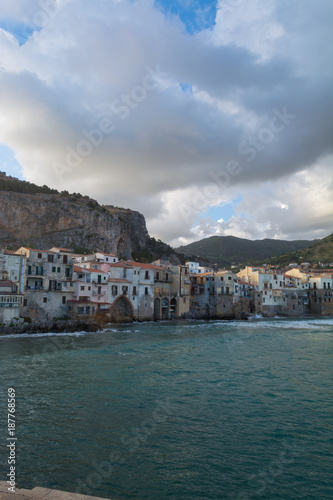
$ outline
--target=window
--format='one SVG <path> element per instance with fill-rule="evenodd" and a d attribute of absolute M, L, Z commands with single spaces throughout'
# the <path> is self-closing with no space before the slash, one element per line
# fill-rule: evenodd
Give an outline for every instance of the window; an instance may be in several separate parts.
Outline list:
<path fill-rule="evenodd" d="M 52 263 L 54 259 L 54 256 L 51 254 L 49 254 L 48 257 L 48 262 L 51 262 Z"/>
<path fill-rule="evenodd" d="M 118 287 L 115 285 L 113 285 L 112 288 L 112 295 L 117 295 L 118 293 Z"/>
<path fill-rule="evenodd" d="M 66 264 L 68 263 L 68 257 L 69 256 L 65 255 L 63 257 L 63 263 Z"/>
<path fill-rule="evenodd" d="M 23 301 L 23 306 L 27 306 L 27 300 L 26 297 Z"/>
<path fill-rule="evenodd" d="M 101 286 L 98 286 L 98 295 L 101 295 Z"/>
<path fill-rule="evenodd" d="M 85 286 L 80 286 L 80 290 L 83 291 L 85 290 Z"/>
<path fill-rule="evenodd" d="M 169 279 L 169 275 L 170 274 L 166 273 L 166 281 L 170 280 Z"/>
<path fill-rule="evenodd" d="M 230 277 L 229 275 L 228 280 L 232 280 L 231 275 Z"/>
<path fill-rule="evenodd" d="M 91 286 L 88 286 L 88 291 L 92 290 L 91 289 Z"/>
<path fill-rule="evenodd" d="M 133 286 L 133 294 L 134 296 L 137 295 L 137 287 L 135 286 Z"/>
<path fill-rule="evenodd" d="M 56 272 L 56 268 L 54 265 L 52 268 L 52 272 L 55 273 Z"/>
<path fill-rule="evenodd" d="M 66 296 L 62 296 L 62 304 L 66 304 Z"/>
<path fill-rule="evenodd" d="M 148 287 L 145 287 L 145 295 L 148 295 Z"/>
<path fill-rule="evenodd" d="M 220 280 L 223 281 L 224 281 L 224 277 L 221 277 Z"/>
<path fill-rule="evenodd" d="M 61 272 L 61 268 L 59 267 L 57 267 L 57 272 L 60 273 Z"/>
<path fill-rule="evenodd" d="M 156 279 L 158 282 L 159 278 L 159 272 L 156 272 Z"/>
<path fill-rule="evenodd" d="M 145 280 L 148 280 L 149 278 L 149 271 L 145 271 Z"/>
<path fill-rule="evenodd" d="M 43 297 L 43 303 L 47 303 L 47 297 Z"/>
<path fill-rule="evenodd" d="M 127 294 L 128 290 L 128 286 L 123 286 L 122 288 L 122 292 L 125 296 Z"/>
<path fill-rule="evenodd" d="M 42 253 L 38 253 L 37 257 L 38 259 L 42 259 Z"/>

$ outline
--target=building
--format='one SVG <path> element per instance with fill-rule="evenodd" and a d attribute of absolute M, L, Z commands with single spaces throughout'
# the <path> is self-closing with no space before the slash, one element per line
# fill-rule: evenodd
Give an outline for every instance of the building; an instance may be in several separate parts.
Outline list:
<path fill-rule="evenodd" d="M 19 292 L 17 284 L 10 280 L 6 279 L 0 279 L 0 323 L 11 323 L 14 319 L 19 319 L 23 302 L 23 294 Z"/>
<path fill-rule="evenodd" d="M 70 316 L 74 318 L 93 315 L 102 312 L 108 311 L 111 304 L 108 300 L 108 274 L 104 271 L 100 269 L 95 269 L 85 268 L 74 265 L 73 272 L 74 288 L 72 297 L 69 300 L 67 306 L 67 311 Z"/>
<path fill-rule="evenodd" d="M 23 316 L 28 316 L 36 320 L 45 320 L 59 318 L 67 316 L 67 301 L 71 299 L 74 291 L 73 274 L 73 266 L 72 255 L 70 251 L 65 249 L 42 250 L 25 247 L 21 247 L 15 253 L 19 255 L 25 255 L 25 280 L 26 280 L 22 313 Z"/>
<path fill-rule="evenodd" d="M 214 271 L 213 268 L 206 267 L 204 266 L 200 266 L 198 262 L 187 261 L 185 264 L 185 266 L 189 269 L 189 273 L 194 274 L 201 274 Z"/>

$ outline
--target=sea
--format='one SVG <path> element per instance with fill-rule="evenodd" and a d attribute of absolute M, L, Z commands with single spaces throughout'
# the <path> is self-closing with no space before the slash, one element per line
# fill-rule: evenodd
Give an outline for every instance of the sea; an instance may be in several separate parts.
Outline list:
<path fill-rule="evenodd" d="M 190 321 L 137 323 L 108 327 L 97 333 L 18 335 L 0 337 L 0 441 L 1 459 L 0 480 L 6 481 L 9 468 L 10 445 L 14 449 L 16 482 L 19 488 L 33 488 L 39 486 L 110 499 L 166 500 L 333 499 L 333 410 L 332 385 L 333 363 L 333 319 L 308 317 L 294 318 L 258 318 L 245 321 Z M 8 390 L 12 408 L 8 413 Z M 8 428 L 8 414 L 12 425 Z"/>

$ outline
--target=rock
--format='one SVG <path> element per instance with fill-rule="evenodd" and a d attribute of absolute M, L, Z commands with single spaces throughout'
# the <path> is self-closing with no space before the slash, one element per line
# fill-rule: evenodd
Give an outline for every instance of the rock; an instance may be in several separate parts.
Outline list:
<path fill-rule="evenodd" d="M 15 243 L 16 247 L 29 244 L 37 248 L 45 249 L 53 246 L 70 248 L 81 247 L 112 253 L 125 258 L 131 258 L 132 252 L 140 250 L 147 245 L 149 238 L 144 216 L 138 212 L 109 206 L 102 207 L 92 200 L 84 197 L 78 198 L 56 194 L 28 194 L 5 191 L 0 191 L 0 237 L 2 246 Z"/>

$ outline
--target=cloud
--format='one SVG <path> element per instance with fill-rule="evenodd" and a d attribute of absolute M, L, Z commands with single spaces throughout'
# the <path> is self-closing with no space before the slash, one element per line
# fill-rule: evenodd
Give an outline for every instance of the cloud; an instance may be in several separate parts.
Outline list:
<path fill-rule="evenodd" d="M 268 236 L 292 239 L 304 233 L 310 238 L 329 231 L 332 185 L 322 186 L 318 168 L 325 168 L 326 175 L 331 179 L 333 123 L 332 76 L 328 66 L 330 32 L 327 21 L 333 8 L 328 1 L 321 0 L 315 8 L 295 1 L 231 0 L 219 4 L 215 25 L 201 30 L 190 36 L 179 18 L 167 15 L 151 1 L 46 0 L 38 2 L 4 2 L 3 17 L 31 27 L 30 36 L 22 46 L 7 31 L 0 31 L 0 142 L 11 148 L 22 167 L 24 177 L 36 183 L 89 194 L 103 203 L 124 206 L 139 210 L 146 216 L 150 233 L 164 240 L 173 243 L 226 232 L 256 238 Z M 241 195 L 242 199 L 232 219 L 220 222 L 201 219 L 209 206 L 220 206 L 223 220 L 223 204 Z M 238 166 L 230 175 L 230 161 Z M 295 190 L 292 202 L 285 197 Z M 318 202 L 327 198 L 326 209 Z"/>

